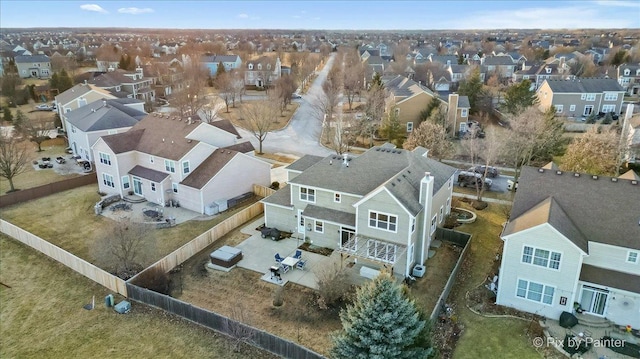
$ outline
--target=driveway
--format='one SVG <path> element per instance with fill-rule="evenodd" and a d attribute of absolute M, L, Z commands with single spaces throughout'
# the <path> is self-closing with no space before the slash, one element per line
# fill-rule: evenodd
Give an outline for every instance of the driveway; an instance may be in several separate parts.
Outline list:
<path fill-rule="evenodd" d="M 294 100 L 300 104 L 298 109 L 287 126 L 282 130 L 269 133 L 263 143 L 263 151 L 271 153 L 288 153 L 300 156 L 307 154 L 311 154 L 321 156 L 326 156 L 334 152 L 322 146 L 319 141 L 322 129 L 322 122 L 313 106 L 313 102 L 322 92 L 322 85 L 326 79 L 329 71 L 333 65 L 335 58 L 335 54 L 332 54 L 322 70 L 318 74 L 318 75 L 306 94 L 302 95 L 302 99 Z M 250 139 L 255 148 L 258 148 L 258 141 L 250 132 L 240 128 L 238 129 L 242 137 Z"/>

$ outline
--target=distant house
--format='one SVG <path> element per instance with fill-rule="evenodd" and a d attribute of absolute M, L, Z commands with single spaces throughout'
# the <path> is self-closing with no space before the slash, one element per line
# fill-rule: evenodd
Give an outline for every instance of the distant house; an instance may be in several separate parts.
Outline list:
<path fill-rule="evenodd" d="M 494 73 L 498 75 L 500 79 L 511 78 L 516 67 L 517 63 L 513 60 L 511 56 L 505 55 L 507 56 L 490 56 L 483 58 L 482 63 L 483 66 L 486 67 L 487 73 Z"/>
<path fill-rule="evenodd" d="M 497 290 L 497 304 L 557 320 L 563 312 L 573 313 L 576 307 L 581 308 L 581 313 L 603 318 L 621 326 L 629 325 L 634 328 L 640 327 L 640 236 L 639 216 L 640 190 L 637 179 L 615 178 L 532 167 L 523 167 L 510 217 L 501 234 L 504 243 Z"/>
<path fill-rule="evenodd" d="M 470 103 L 467 96 L 461 96 L 457 94 L 448 94 L 448 101 L 447 128 L 451 134 L 462 133 L 463 134 L 469 130 L 469 119 Z"/>
<path fill-rule="evenodd" d="M 232 124 L 226 120 L 205 123 L 193 118 L 181 118 L 173 115 L 153 113 L 145 117 L 126 132 L 101 137 L 92 147 L 100 191 L 108 194 L 133 195 L 163 206 L 169 203 L 178 203 L 183 208 L 203 214 L 218 203 L 234 198 L 252 191 L 254 183 L 265 186 L 270 185 L 270 165 L 252 156 L 253 146 L 240 138 Z"/>
<path fill-rule="evenodd" d="M 86 84 L 78 84 L 60 94 L 54 97 L 57 108 L 58 114 L 61 118 L 64 130 L 69 131 L 66 127 L 64 119 L 66 114 L 72 111 L 95 101 L 106 99 L 113 99 L 117 98 L 107 91 L 92 85 Z"/>
<path fill-rule="evenodd" d="M 51 67 L 51 63 L 49 57 L 45 55 L 19 55 L 14 57 L 14 60 L 17 67 L 18 73 L 21 78 L 50 78 L 52 70 Z"/>
<path fill-rule="evenodd" d="M 208 69 L 211 76 L 215 76 L 217 73 L 219 64 L 222 63 L 224 67 L 227 72 L 237 69 L 241 68 L 242 64 L 241 58 L 237 55 L 214 55 L 212 56 L 204 56 L 202 59 L 202 64 Z"/>
<path fill-rule="evenodd" d="M 636 97 L 640 96 L 640 63 L 636 64 L 624 64 L 620 65 L 617 69 L 617 76 L 618 82 L 627 93 L 627 94 L 631 96 Z"/>
<path fill-rule="evenodd" d="M 440 100 L 438 96 L 426 87 L 421 86 L 416 82 L 403 76 L 398 75 L 394 77 L 383 77 L 382 80 L 385 88 L 388 94 L 386 101 L 386 112 L 395 111 L 400 125 L 404 128 L 407 136 L 419 123 L 420 114 L 428 105 L 433 99 L 440 101 L 446 106 L 445 102 Z"/>
<path fill-rule="evenodd" d="M 155 96 L 154 79 L 149 77 L 144 77 L 144 73 L 142 68 L 138 67 L 135 72 L 128 72 L 120 69 L 109 71 L 103 74 L 88 80 L 89 83 L 101 88 L 107 90 L 115 96 L 121 98 L 129 98 L 138 99 L 144 101 L 155 101 Z"/>
<path fill-rule="evenodd" d="M 144 111 L 144 104 L 142 101 L 133 99 L 102 99 L 88 104 L 75 110 L 64 114 L 65 128 L 69 129 L 67 135 L 69 146 L 75 155 L 79 156 L 88 161 L 94 162 L 91 146 L 102 136 L 125 132 L 147 115 Z"/>
<path fill-rule="evenodd" d="M 245 72 L 244 79 L 245 86 L 254 86 L 258 88 L 262 88 L 270 86 L 278 79 L 282 76 L 282 66 L 279 58 L 273 59 L 266 56 L 261 57 L 247 62 L 244 72 Z"/>
<path fill-rule="evenodd" d="M 554 106 L 558 115 L 571 117 L 588 116 L 592 113 L 609 112 L 620 113 L 625 91 L 615 79 L 611 78 L 578 78 L 571 80 L 545 80 L 537 91 L 540 109 L 544 111 L 552 106 Z"/>
<path fill-rule="evenodd" d="M 321 157 L 306 155 L 287 167 L 288 185 L 263 200 L 265 225 L 292 232 L 298 237 L 307 238 L 318 246 L 330 248 L 358 260 L 358 264 L 376 269 L 389 268 L 394 273 L 402 277 L 408 276 L 416 263 L 422 265 L 427 261 L 429 248 L 437 227 L 442 225 L 445 217 L 450 213 L 454 173 L 456 169 L 428 157 L 426 149 L 419 147 L 412 151 L 397 149 L 392 144 L 373 147 L 359 156 L 350 155 Z"/>
<path fill-rule="evenodd" d="M 119 68 L 119 61 L 117 60 L 100 59 L 96 59 L 96 66 L 98 70 L 98 72 L 106 72 L 110 70 L 114 70 Z"/>

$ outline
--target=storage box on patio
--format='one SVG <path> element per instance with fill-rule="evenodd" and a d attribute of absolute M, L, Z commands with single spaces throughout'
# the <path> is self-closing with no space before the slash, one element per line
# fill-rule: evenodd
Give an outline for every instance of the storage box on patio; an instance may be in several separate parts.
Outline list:
<path fill-rule="evenodd" d="M 233 266 L 243 258 L 242 253 L 240 249 L 228 246 L 225 245 L 210 254 L 211 263 L 225 268 L 229 268 Z"/>

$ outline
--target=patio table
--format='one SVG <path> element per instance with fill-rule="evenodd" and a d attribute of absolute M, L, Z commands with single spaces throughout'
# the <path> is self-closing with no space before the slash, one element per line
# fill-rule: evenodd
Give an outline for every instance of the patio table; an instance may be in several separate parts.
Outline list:
<path fill-rule="evenodd" d="M 293 257 L 286 257 L 282 262 L 282 264 L 295 268 L 296 265 L 300 259 Z"/>

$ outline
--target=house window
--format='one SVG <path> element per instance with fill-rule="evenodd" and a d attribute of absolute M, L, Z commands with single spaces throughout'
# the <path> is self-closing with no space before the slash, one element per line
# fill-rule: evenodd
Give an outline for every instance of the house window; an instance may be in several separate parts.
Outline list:
<path fill-rule="evenodd" d="M 315 231 L 321 233 L 323 233 L 323 225 L 324 223 L 325 222 L 316 220 L 315 223 Z"/>
<path fill-rule="evenodd" d="M 375 212 L 376 211 L 369 211 L 369 228 L 376 228 L 388 231 L 396 232 L 397 228 L 397 216 Z"/>
<path fill-rule="evenodd" d="M 111 165 L 110 157 L 109 154 L 103 153 L 101 152 L 99 153 L 100 163 L 108 165 Z"/>
<path fill-rule="evenodd" d="M 413 128 L 413 122 L 407 122 L 406 127 L 406 131 L 408 132 L 412 132 Z"/>
<path fill-rule="evenodd" d="M 630 69 L 625 69 L 624 71 L 624 75 L 627 76 L 631 75 L 630 74 Z"/>
<path fill-rule="evenodd" d="M 559 269 L 561 258 L 561 253 L 551 251 L 533 247 L 525 246 L 523 250 L 522 262 L 525 263 L 541 266 L 547 268 L 555 269 Z"/>
<path fill-rule="evenodd" d="M 534 282 L 519 279 L 518 283 L 516 296 L 522 298 L 526 298 L 526 299 L 545 304 L 552 305 L 555 289 L 553 287 Z"/>
<path fill-rule="evenodd" d="M 190 165 L 189 161 L 183 161 L 182 164 L 183 170 L 183 174 L 188 174 L 190 171 Z"/>
<path fill-rule="evenodd" d="M 399 116 L 400 112 L 400 109 L 399 108 L 395 108 L 394 110 L 395 116 Z"/>
<path fill-rule="evenodd" d="M 615 109 L 616 105 L 603 105 L 602 108 L 602 112 L 606 113 L 609 112 L 615 112 Z"/>
<path fill-rule="evenodd" d="M 627 255 L 627 260 L 625 260 L 629 263 L 638 263 L 638 261 L 639 253 L 637 252 L 629 251 Z"/>
<path fill-rule="evenodd" d="M 154 162 L 154 158 L 155 157 L 151 156 L 149 158 L 150 163 L 153 164 Z"/>
<path fill-rule="evenodd" d="M 154 192 L 156 191 L 156 184 L 152 182 L 151 183 L 151 191 Z"/>
<path fill-rule="evenodd" d="M 570 105 L 570 112 L 574 112 L 576 108 L 576 105 Z"/>
<path fill-rule="evenodd" d="M 315 190 L 313 189 L 308 188 L 304 187 L 300 187 L 300 200 L 304 201 L 309 202 L 315 203 Z"/>
<path fill-rule="evenodd" d="M 339 203 L 341 202 L 341 194 L 339 193 L 334 193 L 334 202 Z"/>
<path fill-rule="evenodd" d="M 411 232 L 412 234 L 415 230 L 416 225 L 416 221 L 415 217 L 412 217 L 411 220 Z"/>
<path fill-rule="evenodd" d="M 125 190 L 130 188 L 129 176 L 123 176 L 122 179 L 122 186 Z"/>
<path fill-rule="evenodd" d="M 384 262 L 391 263 L 395 263 L 396 255 L 395 257 L 397 247 L 396 245 L 384 242 L 373 240 L 368 240 L 367 243 L 367 253 L 369 258 L 376 259 Z"/>
<path fill-rule="evenodd" d="M 165 165 L 165 169 L 166 171 L 171 173 L 175 173 L 175 163 L 174 161 L 166 160 L 164 161 Z"/>
<path fill-rule="evenodd" d="M 444 213 L 444 206 L 442 206 L 440 207 L 439 216 L 439 222 L 442 222 L 443 221 Z"/>
<path fill-rule="evenodd" d="M 468 117 L 468 109 L 464 108 L 462 109 L 461 110 L 461 117 Z"/>
<path fill-rule="evenodd" d="M 262 65 L 260 64 L 258 64 L 257 68 L 258 70 L 262 70 Z"/>
<path fill-rule="evenodd" d="M 586 101 L 595 101 L 596 97 L 596 94 L 594 93 L 588 93 L 590 94 L 586 94 Z"/>
<path fill-rule="evenodd" d="M 174 193 L 178 193 L 178 184 L 176 183 L 172 183 L 172 189 Z"/>
<path fill-rule="evenodd" d="M 249 70 L 253 70 L 253 64 L 249 64 L 248 67 Z"/>
<path fill-rule="evenodd" d="M 432 234 L 434 233 L 436 229 L 437 219 L 437 215 L 434 215 L 431 220 L 431 225 L 430 234 Z"/>
<path fill-rule="evenodd" d="M 109 187 L 115 188 L 115 184 L 114 181 L 113 176 L 109 175 L 110 174 L 103 173 L 102 176 L 104 185 L 108 186 Z"/>
<path fill-rule="evenodd" d="M 584 109 L 583 115 L 585 116 L 589 116 L 593 111 L 593 105 L 587 105 L 589 106 L 585 106 Z"/>
<path fill-rule="evenodd" d="M 559 114 L 563 112 L 563 105 L 557 105 L 555 106 L 556 110 L 556 113 Z"/>
<path fill-rule="evenodd" d="M 607 101 L 617 101 L 618 95 L 617 93 L 605 93 L 604 96 L 604 100 Z"/>

